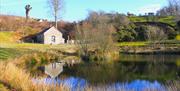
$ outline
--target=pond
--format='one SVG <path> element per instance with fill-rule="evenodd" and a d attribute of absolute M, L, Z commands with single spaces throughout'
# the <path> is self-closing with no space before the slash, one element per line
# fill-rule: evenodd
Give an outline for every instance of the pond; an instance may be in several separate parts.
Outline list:
<path fill-rule="evenodd" d="M 57 71 L 59 75 L 57 76 L 55 80 L 50 78 L 50 75 L 45 78 L 41 79 L 41 82 L 42 81 L 48 84 L 56 83 L 60 84 L 64 84 L 68 86 L 73 90 L 74 89 L 78 89 L 83 88 L 87 86 L 91 86 L 97 89 L 108 91 L 112 91 L 112 89 L 114 89 L 113 91 L 119 91 L 123 89 L 123 91 L 143 91 L 146 89 L 152 89 L 156 91 L 168 91 L 166 85 L 167 82 L 172 81 L 180 81 L 180 68 L 178 64 L 178 61 L 180 61 L 180 56 L 178 55 L 120 55 L 121 60 L 112 62 L 83 62 L 69 66 L 65 65 L 64 66 L 63 68 L 59 67 L 60 69 L 58 70 L 64 70 L 61 72 Z M 40 80 L 34 79 L 34 81 L 39 82 Z M 59 63 L 54 63 L 58 66 Z M 54 68 L 53 64 L 49 64 L 53 66 Z M 46 65 L 45 67 L 45 72 L 46 70 Z M 58 69 L 55 69 L 52 73 L 56 70 Z M 47 71 L 46 74 L 48 74 Z"/>

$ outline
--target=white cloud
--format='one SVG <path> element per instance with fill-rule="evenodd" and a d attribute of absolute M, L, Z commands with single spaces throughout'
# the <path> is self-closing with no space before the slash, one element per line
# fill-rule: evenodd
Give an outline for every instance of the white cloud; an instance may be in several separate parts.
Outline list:
<path fill-rule="evenodd" d="M 147 5 L 139 8 L 137 12 L 140 14 L 144 14 L 150 12 L 154 12 L 155 14 L 157 10 L 158 11 L 160 8 L 161 10 L 161 5 L 159 4 L 150 4 L 152 5 Z"/>

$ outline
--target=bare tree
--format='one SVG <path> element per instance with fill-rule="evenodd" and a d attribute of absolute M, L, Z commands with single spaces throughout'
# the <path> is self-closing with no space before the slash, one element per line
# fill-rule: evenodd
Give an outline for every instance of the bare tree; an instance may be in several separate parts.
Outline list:
<path fill-rule="evenodd" d="M 76 38 L 77 42 L 76 40 L 77 43 L 76 43 L 79 49 L 80 49 L 80 53 L 83 58 L 83 59 L 88 60 L 89 54 L 89 50 L 93 48 L 94 38 L 93 32 L 91 31 L 92 27 L 92 26 L 87 24 L 84 24 L 80 25 L 76 25 Z"/>
<path fill-rule="evenodd" d="M 180 15 L 180 0 L 168 0 L 169 2 L 169 7 L 172 14 L 173 15 L 175 15 L 177 19 Z"/>
<path fill-rule="evenodd" d="M 29 17 L 29 13 L 32 8 L 29 4 L 25 6 L 26 14 L 26 19 L 27 21 Z"/>
<path fill-rule="evenodd" d="M 180 19 L 180 0 L 168 0 L 168 6 L 165 7 L 161 9 L 157 12 L 158 15 L 165 16 L 170 16 L 168 15 L 175 16 L 176 17 L 176 21 L 179 21 Z"/>
<path fill-rule="evenodd" d="M 63 8 L 64 2 L 64 0 L 48 0 L 48 3 L 50 8 L 52 12 L 53 17 L 54 16 L 55 22 L 55 26 L 57 29 L 57 22 L 60 17 L 60 12 Z M 62 13 L 61 12 L 61 14 L 62 14 Z"/>
<path fill-rule="evenodd" d="M 96 26 L 96 27 L 90 24 L 86 23 L 81 25 L 78 25 L 77 27 L 77 31 L 76 35 L 77 45 L 79 47 L 81 55 L 82 56 L 84 60 L 89 60 L 89 57 L 93 56 L 91 55 L 99 56 L 97 57 L 102 59 L 100 60 L 105 60 L 106 57 L 105 56 L 106 54 L 111 52 L 114 45 L 113 43 L 112 36 L 112 32 L 110 31 L 114 31 L 114 29 L 112 25 L 109 25 L 105 23 L 101 23 Z M 94 53 L 96 54 L 91 54 L 92 51 L 96 52 Z"/>
<path fill-rule="evenodd" d="M 99 51 L 102 56 L 103 60 L 106 60 L 104 59 L 106 54 L 111 51 L 112 51 L 114 43 L 113 45 L 112 32 L 113 30 L 114 32 L 114 29 L 112 25 L 109 25 L 105 23 L 101 23 L 103 24 L 98 25 L 97 30 L 95 36 L 96 47 L 99 47 L 95 49 L 98 49 L 98 53 Z"/>

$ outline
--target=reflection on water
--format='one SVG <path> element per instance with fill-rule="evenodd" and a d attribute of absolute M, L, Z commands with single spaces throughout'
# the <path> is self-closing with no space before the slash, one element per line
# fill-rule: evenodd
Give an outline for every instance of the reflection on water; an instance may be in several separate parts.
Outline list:
<path fill-rule="evenodd" d="M 154 54 L 149 55 L 151 54 L 147 55 L 143 55 L 137 54 L 138 55 L 132 54 L 120 54 L 120 61 L 167 61 L 165 62 L 169 61 L 167 62 L 171 61 L 171 62 L 180 60 L 180 55 L 175 55 L 163 54 L 159 54 L 153 55 Z"/>
<path fill-rule="evenodd" d="M 45 73 L 49 75 L 53 78 L 57 76 L 59 76 L 55 79 L 48 78 L 40 79 L 34 79 L 33 81 L 37 83 L 56 84 L 64 84 L 64 85 L 69 87 L 72 89 L 82 89 L 87 86 L 90 86 L 101 91 L 102 89 L 108 91 L 117 91 L 121 90 L 126 91 L 144 91 L 144 89 L 152 89 L 156 91 L 167 91 L 164 85 L 163 84 L 167 81 L 179 81 L 180 75 L 180 67 L 177 66 L 176 61 L 180 61 L 180 56 L 174 55 L 126 55 L 122 56 L 121 54 L 121 60 L 117 62 L 107 62 L 95 63 L 97 62 L 89 63 L 83 63 L 75 64 L 71 66 L 64 66 L 63 68 L 63 65 L 58 63 L 46 65 L 45 68 Z"/>
<path fill-rule="evenodd" d="M 54 78 L 58 76 L 63 70 L 64 63 L 52 63 L 50 64 L 45 66 L 45 73 L 51 77 L 52 78 Z"/>
<path fill-rule="evenodd" d="M 60 84 L 58 85 L 63 84 L 65 86 L 69 87 L 71 91 L 84 91 L 85 88 L 89 86 L 95 90 L 100 91 L 151 91 L 149 90 L 158 91 L 167 91 L 164 85 L 163 85 L 157 81 L 149 82 L 151 81 L 141 80 L 136 80 L 129 82 L 121 83 L 119 82 L 110 84 L 102 85 L 90 86 L 88 82 L 84 79 L 72 77 L 70 77 L 68 78 L 63 80 L 59 79 L 54 80 L 54 79 L 49 78 L 45 78 L 40 80 L 36 79 L 34 79 L 32 80 L 36 83 L 43 83 L 52 85 L 53 84 Z"/>
<path fill-rule="evenodd" d="M 179 69 L 174 62 L 166 62 L 168 63 L 160 62 L 140 62 L 142 61 L 136 62 L 128 62 L 124 61 L 125 62 L 102 63 L 87 63 L 77 64 L 72 67 L 64 67 L 64 70 L 60 77 L 63 76 L 70 77 L 70 76 L 83 78 L 85 79 L 92 84 L 100 84 L 105 83 L 105 84 L 109 83 L 122 82 L 132 81 L 138 79 L 142 79 L 151 80 L 149 81 L 157 80 L 163 82 L 169 80 L 174 80 L 178 79 L 180 75 L 180 71 L 177 69 Z"/>

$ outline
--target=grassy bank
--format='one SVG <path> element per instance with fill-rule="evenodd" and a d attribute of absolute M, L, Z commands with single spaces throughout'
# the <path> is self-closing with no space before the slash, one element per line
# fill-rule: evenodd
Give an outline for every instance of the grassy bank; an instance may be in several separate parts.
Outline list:
<path fill-rule="evenodd" d="M 60 55 L 64 53 L 71 54 L 72 52 L 72 54 L 76 52 L 77 50 L 77 48 L 75 48 L 75 45 L 49 45 L 38 44 L 22 43 L 0 43 L 0 60 L 5 60 L 15 58 L 26 54 L 41 53 L 47 53 L 56 55 Z"/>
<path fill-rule="evenodd" d="M 130 42 L 120 42 L 116 44 L 116 46 L 123 47 L 127 46 L 131 47 L 136 46 L 136 47 L 141 46 L 147 46 L 158 45 L 162 45 L 162 46 L 166 45 L 167 47 L 170 46 L 179 46 L 180 44 L 180 36 L 179 34 L 176 38 L 176 40 L 169 40 L 155 41 L 144 41 Z"/>
<path fill-rule="evenodd" d="M 24 70 L 21 69 L 17 67 L 12 63 L 6 63 L 8 64 L 2 63 L 0 63 L 0 81 L 4 82 L 2 83 L 7 83 L 10 87 L 15 89 L 15 91 L 41 91 L 39 90 L 44 91 L 52 91 L 54 88 L 53 86 L 49 86 L 44 84 L 35 84 L 32 82 L 32 78 L 29 73 L 28 73 Z M 62 85 L 57 87 L 56 88 L 57 89 L 60 91 L 69 91 L 68 88 L 66 88 Z"/>
<path fill-rule="evenodd" d="M 128 18 L 133 22 L 148 22 L 148 20 L 151 21 L 160 22 L 169 24 L 173 26 L 177 25 L 176 24 L 174 20 L 175 17 L 173 16 L 157 17 L 157 16 L 147 18 L 149 17 L 146 16 L 133 16 Z"/>
<path fill-rule="evenodd" d="M 9 48 L 0 48 L 0 60 L 4 60 L 9 58 L 13 58 L 17 57 L 18 54 L 19 56 L 20 52 L 18 50 Z"/>
<path fill-rule="evenodd" d="M 22 56 L 26 54 L 41 53 L 46 53 L 53 54 L 58 56 L 59 55 L 66 55 L 66 56 L 78 54 L 78 48 L 74 45 L 63 44 L 61 45 L 48 45 L 40 44 L 22 43 L 0 43 L 0 60 L 4 60 L 11 59 Z M 150 51 L 151 53 L 152 49 L 154 51 L 159 51 L 159 49 L 163 49 L 163 51 L 165 47 L 165 49 L 169 49 L 165 51 L 171 51 L 169 52 L 177 51 L 179 50 L 180 42 L 180 41 L 176 40 L 165 40 L 167 41 L 155 42 L 157 43 L 149 41 L 137 42 L 124 42 L 116 43 L 115 45 L 121 49 L 120 51 L 124 52 L 131 51 Z"/>
<path fill-rule="evenodd" d="M 139 42 L 121 42 L 117 44 L 116 45 L 120 48 L 120 52 L 122 53 L 135 54 L 180 54 L 180 41 L 178 40 L 164 40 L 162 41 L 155 41 Z"/>
<path fill-rule="evenodd" d="M 6 43 L 15 43 L 16 41 L 15 37 L 16 39 L 14 32 L 0 32 L 0 42 L 3 43 L 1 42 Z"/>
<path fill-rule="evenodd" d="M 144 46 L 148 45 L 149 42 L 122 42 L 115 44 L 120 47 L 129 46 Z"/>

